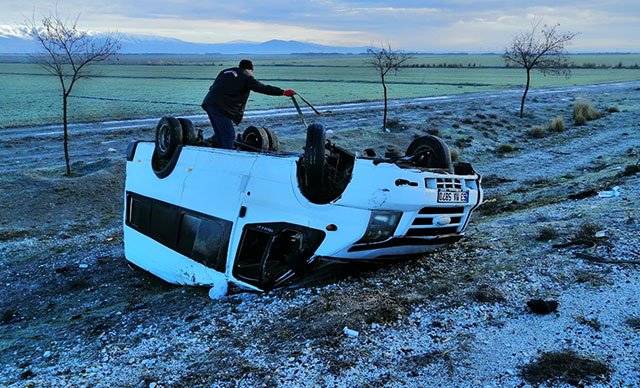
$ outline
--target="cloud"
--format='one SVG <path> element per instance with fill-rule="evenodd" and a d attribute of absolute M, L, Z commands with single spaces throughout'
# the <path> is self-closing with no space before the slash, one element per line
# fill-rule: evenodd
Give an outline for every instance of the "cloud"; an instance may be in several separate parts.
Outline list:
<path fill-rule="evenodd" d="M 639 40 L 633 39 L 640 23 L 640 3 L 636 0 L 614 0 L 605 2 L 593 0 L 569 0 L 561 2 L 546 0 L 532 0 L 526 3 L 513 0 L 453 0 L 449 1 L 413 0 L 380 1 L 376 0 L 311 0 L 294 2 L 282 0 L 268 0 L 258 1 L 236 0 L 231 2 L 192 0 L 101 0 L 67 0 L 58 2 L 57 9 L 61 15 L 80 15 L 79 26 L 86 29 L 106 30 L 166 36 L 196 42 L 216 43 L 237 40 L 263 41 L 273 39 L 311 41 L 323 44 L 354 46 L 387 43 L 398 49 L 428 51 L 501 51 L 514 35 L 527 29 L 535 19 L 550 24 L 560 23 L 562 30 L 580 32 L 572 48 L 590 51 L 616 49 L 628 51 L 640 51 Z M 56 6 L 53 0 L 34 0 L 30 2 L 10 0 L 0 0 L 3 12 L 0 16 L 0 24 L 11 24 L 21 21 L 35 9 L 36 13 L 48 12 Z"/>

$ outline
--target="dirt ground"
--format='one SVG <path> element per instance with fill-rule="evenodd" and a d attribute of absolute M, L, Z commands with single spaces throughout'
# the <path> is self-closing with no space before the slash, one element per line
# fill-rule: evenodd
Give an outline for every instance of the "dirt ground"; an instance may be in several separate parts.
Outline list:
<path fill-rule="evenodd" d="M 404 150 L 413 138 L 428 133 L 442 137 L 460 160 L 471 162 L 484 179 L 485 203 L 477 212 L 463 241 L 420 258 L 381 265 L 335 265 L 320 276 L 264 295 L 234 290 L 222 300 L 210 301 L 204 288 L 173 286 L 127 264 L 124 257 L 121 227 L 126 146 L 132 139 L 153 139 L 153 124 L 114 130 L 92 123 L 70 133 L 74 176 L 64 178 L 60 136 L 53 128 L 19 128 L 0 131 L 0 203 L 4 203 L 0 217 L 0 385 L 7 386 L 416 386 L 508 386 L 548 384 L 632 386 L 640 383 L 640 304 L 636 302 L 640 284 L 640 191 L 638 187 L 640 156 L 640 82 L 531 92 L 523 118 L 518 118 L 519 91 L 397 102 L 390 109 L 389 133 L 380 131 L 381 111 L 376 105 L 344 110 L 335 107 L 320 118 L 307 115 L 307 121 L 325 124 L 332 142 L 355 151 L 370 147 L 383 154 L 392 148 Z M 297 116 L 252 117 L 240 126 L 263 125 L 276 130 L 284 149 L 301 150 L 304 139 Z M 572 108 L 577 99 L 589 100 L 602 116 L 581 126 L 573 124 Z M 557 312 L 538 316 L 527 309 L 527 301 L 538 298 L 560 302 Z M 549 122 L 562 115 L 564 131 L 549 131 Z M 620 196 L 602 199 L 597 193 L 618 186 Z M 211 130 L 201 117 L 195 122 L 209 134 Z"/>

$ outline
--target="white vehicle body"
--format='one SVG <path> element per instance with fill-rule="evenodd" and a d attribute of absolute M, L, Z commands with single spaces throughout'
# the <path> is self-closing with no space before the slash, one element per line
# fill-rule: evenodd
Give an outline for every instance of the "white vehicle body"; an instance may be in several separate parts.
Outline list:
<path fill-rule="evenodd" d="M 170 174 L 160 179 L 152 167 L 155 146 L 153 142 L 135 142 L 130 146 L 126 168 L 124 235 L 125 256 L 129 261 L 171 283 L 214 286 L 230 282 L 247 289 L 267 290 L 308 269 L 316 259 L 370 260 L 420 254 L 462 238 L 472 212 L 482 201 L 481 177 L 471 169 L 463 175 L 402 166 L 394 162 L 371 158 L 354 158 L 349 182 L 338 197 L 326 203 L 314 203 L 307 198 L 300 186 L 300 154 L 284 153 L 261 153 L 184 145 L 178 151 Z"/>

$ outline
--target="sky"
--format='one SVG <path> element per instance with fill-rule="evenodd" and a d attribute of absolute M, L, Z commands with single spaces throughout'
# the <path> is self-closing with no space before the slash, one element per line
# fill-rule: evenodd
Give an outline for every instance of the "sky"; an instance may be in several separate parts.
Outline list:
<path fill-rule="evenodd" d="M 454 0 L 450 1 L 412 0 L 381 1 L 373 0 L 290 0 L 224 0 L 45 0 L 0 0 L 0 25 L 15 25 L 34 16 L 38 19 L 56 9 L 59 16 L 72 19 L 78 16 L 78 26 L 82 29 L 102 32 L 107 31 L 169 37 L 200 43 L 222 43 L 234 41 L 248 41 L 261 42 L 274 39 L 303 41 L 335 46 L 389 46 L 398 50 L 429 52 L 502 52 L 515 35 L 531 30 L 533 24 L 560 24 L 559 31 L 579 33 L 567 49 L 572 52 L 640 52 L 640 0 L 558 0 L 500 1 Z"/>

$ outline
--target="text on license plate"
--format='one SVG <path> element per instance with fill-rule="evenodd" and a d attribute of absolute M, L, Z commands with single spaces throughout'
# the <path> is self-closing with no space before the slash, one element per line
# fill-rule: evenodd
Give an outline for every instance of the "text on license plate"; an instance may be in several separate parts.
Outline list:
<path fill-rule="evenodd" d="M 437 202 L 442 203 L 469 203 L 469 190 L 461 191 L 463 190 L 456 191 L 438 190 L 438 195 Z"/>

